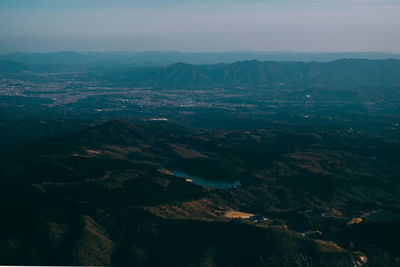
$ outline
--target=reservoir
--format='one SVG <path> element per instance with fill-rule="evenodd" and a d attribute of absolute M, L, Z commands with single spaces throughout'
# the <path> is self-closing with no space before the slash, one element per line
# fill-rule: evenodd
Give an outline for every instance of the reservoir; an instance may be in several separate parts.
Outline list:
<path fill-rule="evenodd" d="M 233 187 L 235 188 L 240 186 L 241 184 L 239 180 L 238 180 L 233 183 L 214 181 L 205 179 L 190 175 L 182 171 L 173 170 L 169 171 L 174 175 L 181 178 L 190 179 L 192 183 L 206 187 L 216 188 L 223 189 L 229 189 Z"/>

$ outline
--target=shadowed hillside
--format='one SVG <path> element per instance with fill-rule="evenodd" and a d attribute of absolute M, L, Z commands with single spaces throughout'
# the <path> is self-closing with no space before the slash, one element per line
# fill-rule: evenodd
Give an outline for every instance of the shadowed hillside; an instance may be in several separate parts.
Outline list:
<path fill-rule="evenodd" d="M 298 132 L 282 129 L 245 131 L 209 131 L 190 129 L 168 123 L 152 123 L 140 125 L 121 120 L 111 120 L 105 123 L 68 136 L 34 143 L 9 153 L 9 158 L 14 164 L 8 166 L 0 175 L 0 211 L 4 219 L 0 225 L 0 260 L 1 264 L 38 265 L 110 265 L 241 266 L 245 265 L 270 266 L 350 266 L 362 256 L 367 255 L 370 266 L 396 266 L 400 255 L 393 238 L 399 235 L 399 166 L 399 144 L 395 141 L 375 139 L 366 135 L 343 136 L 327 131 L 318 133 Z M 208 187 L 173 175 L 173 169 L 211 181 L 240 181 L 240 186 L 229 188 Z M 38 151 L 37 146 L 48 145 L 46 150 Z"/>

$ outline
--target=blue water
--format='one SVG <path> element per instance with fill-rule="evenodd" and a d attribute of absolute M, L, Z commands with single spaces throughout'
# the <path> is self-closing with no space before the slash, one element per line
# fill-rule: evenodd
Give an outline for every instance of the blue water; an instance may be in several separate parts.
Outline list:
<path fill-rule="evenodd" d="M 190 175 L 182 171 L 171 170 L 171 173 L 176 176 L 179 177 L 187 179 L 191 179 L 194 184 L 200 185 L 205 187 L 209 187 L 223 189 L 228 189 L 234 187 L 238 187 L 242 184 L 238 180 L 233 183 L 214 181 L 204 179 Z"/>

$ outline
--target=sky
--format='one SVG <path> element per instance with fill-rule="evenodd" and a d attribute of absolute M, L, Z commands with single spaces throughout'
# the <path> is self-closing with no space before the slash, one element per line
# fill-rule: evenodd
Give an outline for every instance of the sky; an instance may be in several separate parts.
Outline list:
<path fill-rule="evenodd" d="M 184 52 L 261 51 L 333 52 L 391 52 L 400 53 L 400 0 L 249 0 L 245 1 L 233 0 L 141 0 L 0 0 L 0 54 L 19 51 L 31 52 L 78 51 L 180 51 Z"/>

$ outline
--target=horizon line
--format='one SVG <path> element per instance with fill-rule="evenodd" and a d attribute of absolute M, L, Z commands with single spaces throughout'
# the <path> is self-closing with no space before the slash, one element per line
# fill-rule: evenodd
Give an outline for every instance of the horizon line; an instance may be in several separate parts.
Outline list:
<path fill-rule="evenodd" d="M 20 51 L 6 52 L 0 52 L 1 55 L 14 54 L 19 54 L 17 53 L 26 54 L 35 54 L 70 53 L 77 53 L 81 54 L 88 53 L 168 53 L 191 54 L 213 54 L 236 53 L 264 54 L 391 54 L 400 55 L 400 52 L 386 51 L 305 51 L 283 50 L 244 50 L 238 50 L 216 51 L 193 51 L 171 50 L 69 50 L 47 51 Z"/>

